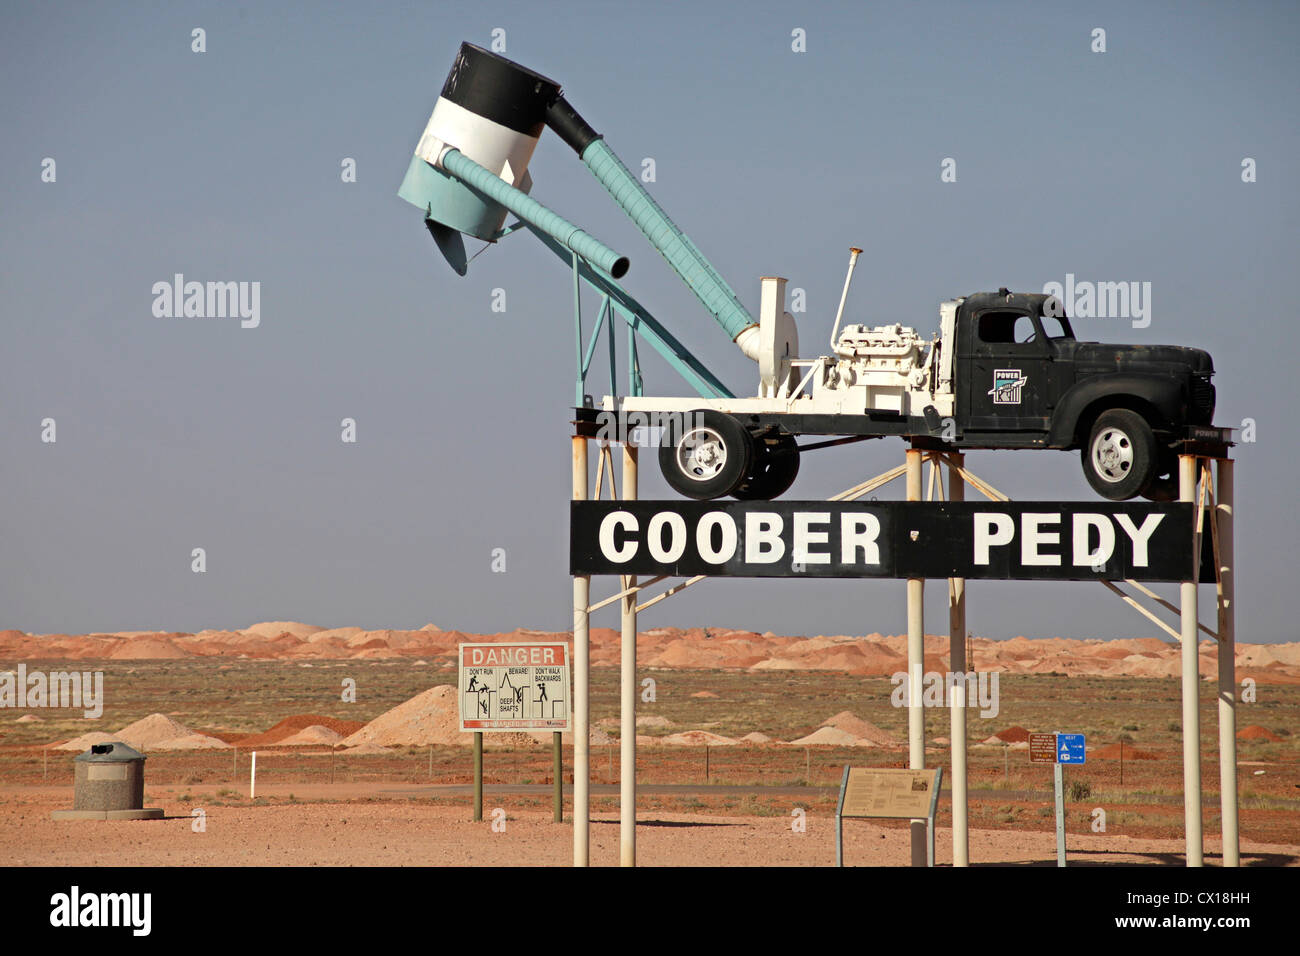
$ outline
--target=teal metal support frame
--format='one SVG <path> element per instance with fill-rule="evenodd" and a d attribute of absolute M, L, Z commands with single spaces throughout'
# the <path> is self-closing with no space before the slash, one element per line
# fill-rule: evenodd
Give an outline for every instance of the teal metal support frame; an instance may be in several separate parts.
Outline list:
<path fill-rule="evenodd" d="M 578 372 L 576 387 L 575 409 L 584 405 L 584 387 L 586 371 L 588 366 L 589 358 L 584 359 L 582 347 L 582 336 L 581 302 L 578 264 L 579 258 L 577 252 L 571 253 L 573 270 L 574 311 L 575 333 L 575 342 L 577 350 Z"/>
<path fill-rule="evenodd" d="M 582 258 L 544 231 L 527 222 L 523 224 L 545 245 L 572 268 L 574 277 L 574 308 L 578 363 L 578 378 L 575 407 L 583 407 L 585 377 L 591 359 L 584 355 L 580 307 L 580 280 L 599 292 L 608 302 L 608 308 L 619 315 L 628 325 L 630 333 L 640 334 L 702 398 L 733 398 L 735 394 L 724 384 L 610 275 Z M 630 364 L 629 372 L 636 387 L 631 393 L 641 395 L 640 369 L 638 360 Z"/>

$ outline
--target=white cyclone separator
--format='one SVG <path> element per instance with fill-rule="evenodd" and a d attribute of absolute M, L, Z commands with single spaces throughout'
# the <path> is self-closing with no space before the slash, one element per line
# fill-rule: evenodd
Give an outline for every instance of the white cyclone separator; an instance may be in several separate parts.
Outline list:
<path fill-rule="evenodd" d="M 527 168 L 539 139 L 511 129 L 470 111 L 440 96 L 415 150 L 415 154 L 432 165 L 440 167 L 440 161 L 449 148 L 455 148 L 463 155 L 497 175 L 505 182 L 527 193 L 533 184 Z"/>

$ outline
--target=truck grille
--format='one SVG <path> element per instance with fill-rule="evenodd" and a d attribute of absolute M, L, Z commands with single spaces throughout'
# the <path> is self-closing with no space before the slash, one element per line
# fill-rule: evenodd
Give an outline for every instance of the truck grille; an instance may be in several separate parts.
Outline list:
<path fill-rule="evenodd" d="M 1212 420 L 1216 399 L 1216 390 L 1208 376 L 1197 376 L 1192 379 L 1191 390 L 1191 401 L 1192 411 L 1197 423 L 1209 424 Z"/>

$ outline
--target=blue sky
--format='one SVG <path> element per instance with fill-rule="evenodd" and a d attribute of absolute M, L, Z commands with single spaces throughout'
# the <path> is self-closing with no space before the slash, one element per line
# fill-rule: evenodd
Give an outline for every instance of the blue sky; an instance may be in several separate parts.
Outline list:
<path fill-rule="evenodd" d="M 655 159 L 654 195 L 755 311 L 759 275 L 782 274 L 808 295 L 799 323 L 806 353 L 828 337 L 851 244 L 863 248 L 845 320 L 935 330 L 940 300 L 1004 285 L 1031 292 L 1063 279 L 1152 282 L 1150 327 L 1112 318 L 1075 321 L 1080 338 L 1202 346 L 1215 357 L 1221 426 L 1256 420 L 1258 441 L 1237 448 L 1239 640 L 1297 640 L 1287 607 L 1298 529 L 1289 476 L 1300 434 L 1296 421 L 1297 101 L 1300 16 L 1292 3 L 691 4 L 8 4 L 0 15 L 0 164 L 6 183 L 0 202 L 0 626 L 39 632 L 230 627 L 286 617 L 332 626 L 567 629 L 571 619 L 566 561 L 569 409 L 573 392 L 570 275 L 528 234 L 507 238 L 455 277 L 396 188 L 461 40 L 488 45 L 499 28 L 509 57 L 550 76 L 631 167 Z M 565 146 L 547 131 L 531 163 L 535 197 L 633 259 L 625 285 L 740 394 L 753 394 L 757 374 Z M 905 623 L 902 582 L 725 581 L 705 583 L 644 614 L 641 625 L 720 625 L 791 634 L 901 632 Z M 1094 584 L 972 583 L 968 625 L 981 636 L 1151 637 L 1155 629 Z M 978 452 L 969 466 L 1014 498 L 1090 499 L 1075 452 Z M 261 321 L 154 317 L 152 285 L 179 272 L 191 280 L 261 282 Z M 875 442 L 809 456 L 792 496 L 819 499 L 902 461 L 902 442 Z M 685 394 L 671 370 L 644 357 L 648 393 Z M 941 582 L 928 588 L 929 631 L 946 630 Z M 642 497 L 670 496 L 653 465 L 642 468 Z M 341 419 L 357 420 L 357 443 L 340 442 Z M 939 182 L 943 158 L 956 159 L 957 182 Z M 194 547 L 206 549 L 207 572 L 190 571 Z M 56 420 L 57 442 L 41 442 L 42 419 Z M 506 549 L 506 573 L 492 573 L 492 549 Z M 341 182 L 343 159 L 356 159 L 357 182 Z M 192 29 L 206 31 L 206 53 L 191 52 Z M 793 29 L 806 30 L 807 52 L 791 51 Z M 1256 160 L 1257 182 L 1241 182 L 1245 157 Z M 1093 29 L 1106 30 L 1106 52 L 1091 52 Z M 506 312 L 490 310 L 496 288 L 506 290 Z M 56 181 L 41 181 L 45 158 L 55 159 Z"/>

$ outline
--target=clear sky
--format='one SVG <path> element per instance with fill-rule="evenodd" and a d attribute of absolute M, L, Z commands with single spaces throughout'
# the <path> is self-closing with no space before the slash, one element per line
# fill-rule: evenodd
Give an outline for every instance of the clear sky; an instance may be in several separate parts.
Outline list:
<path fill-rule="evenodd" d="M 1237 448 L 1239 640 L 1295 641 L 1297 404 L 1300 361 L 1295 305 L 1300 14 L 1295 3 L 691 3 L 5 3 L 0 33 L 0 626 L 38 632 L 229 627 L 289 618 L 330 626 L 568 629 L 572 616 L 567 564 L 568 426 L 573 389 L 570 274 L 530 235 L 510 236 L 455 277 L 396 188 L 462 39 L 486 46 L 503 30 L 507 56 L 551 77 L 631 167 L 655 159 L 654 195 L 757 313 L 760 275 L 779 274 L 806 291 L 808 311 L 797 315 L 806 354 L 828 338 L 851 244 L 863 248 L 845 320 L 912 325 L 929 337 L 942 299 L 1003 286 L 1030 292 L 1066 280 L 1151 282 L 1150 326 L 1115 317 L 1074 322 L 1082 339 L 1202 346 L 1216 361 L 1220 426 L 1255 419 L 1257 441 Z M 534 196 L 633 259 L 627 287 L 741 394 L 755 394 L 756 373 L 563 143 L 546 131 L 531 166 Z M 906 624 L 903 582 L 709 581 L 643 614 L 641 627 L 715 625 L 791 634 L 901 632 Z M 1156 629 L 1094 584 L 971 583 L 968 626 L 980 636 L 1152 637 Z M 968 465 L 1014 498 L 1092 499 L 1074 452 L 977 452 Z M 188 280 L 260 282 L 260 323 L 153 315 L 154 286 L 179 272 Z M 789 497 L 819 499 L 903 461 L 903 443 L 879 441 L 810 455 Z M 686 394 L 684 383 L 643 351 L 648 394 Z M 928 631 L 946 631 L 942 581 L 928 587 Z M 646 454 L 641 497 L 671 495 Z M 943 159 L 956 160 L 956 182 L 940 182 Z M 341 441 L 342 419 L 356 420 L 356 443 Z M 192 549 L 206 549 L 206 572 L 191 571 Z M 493 289 L 506 290 L 506 312 L 492 312 Z M 206 52 L 192 52 L 194 28 L 205 30 Z M 793 30 L 806 31 L 806 52 L 792 51 Z M 495 548 L 505 549 L 506 572 L 492 572 Z M 613 605 L 592 623 L 617 627 Z M 349 157 L 358 181 L 341 181 Z M 1258 181 L 1241 181 L 1249 157 Z"/>

